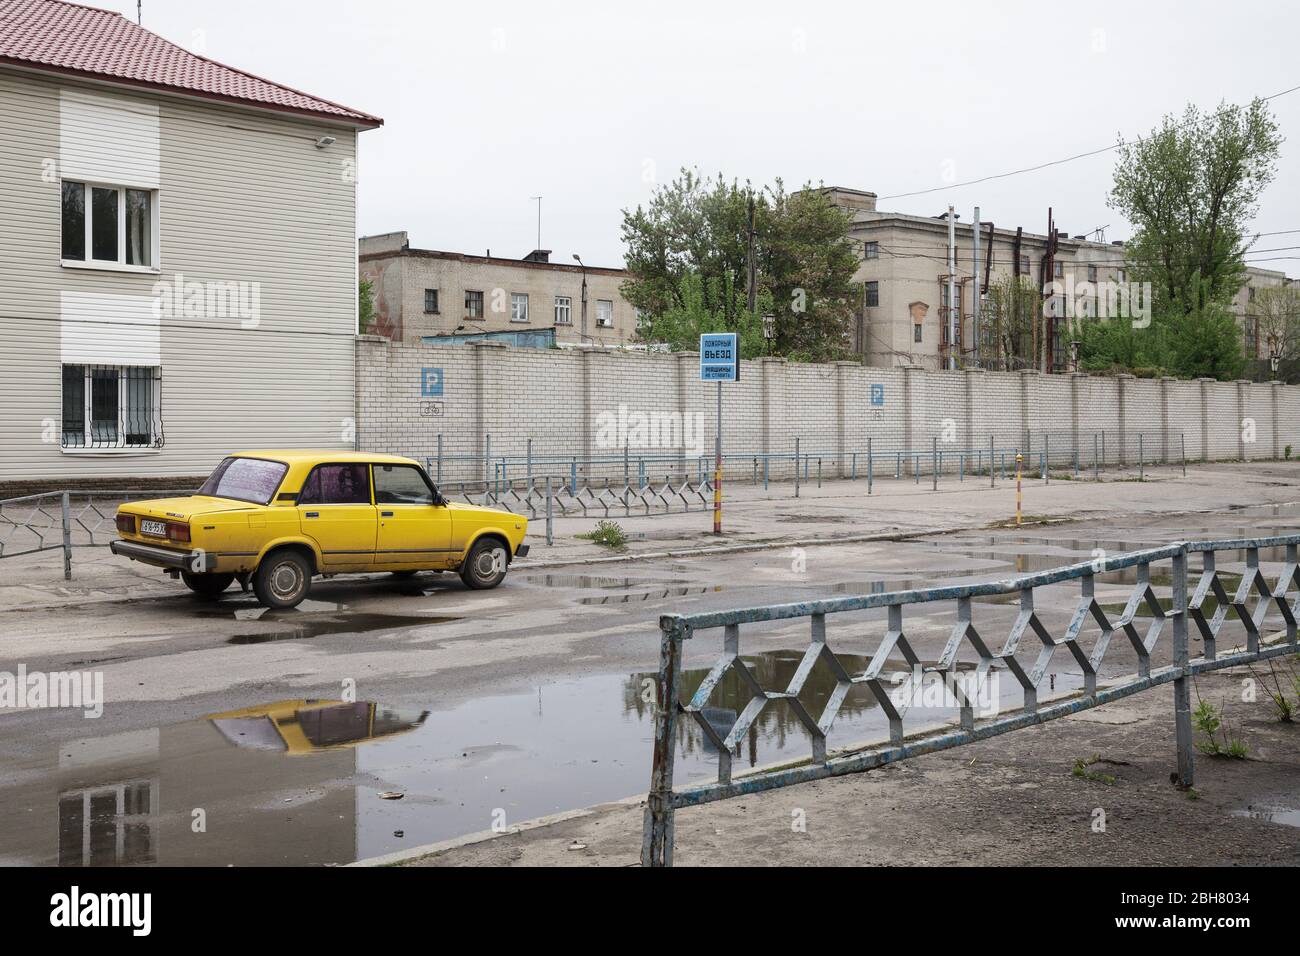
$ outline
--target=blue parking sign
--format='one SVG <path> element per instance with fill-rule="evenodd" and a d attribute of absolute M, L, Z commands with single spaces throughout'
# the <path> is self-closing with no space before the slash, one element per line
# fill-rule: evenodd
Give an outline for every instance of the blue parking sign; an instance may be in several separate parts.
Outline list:
<path fill-rule="evenodd" d="M 706 382 L 737 382 L 740 376 L 740 365 L 738 335 L 734 333 L 710 333 L 701 335 L 700 342 L 700 380 Z"/>
<path fill-rule="evenodd" d="M 444 373 L 442 368 L 423 368 L 421 372 L 421 397 L 427 398 L 436 397 L 442 397 L 444 393 Z"/>

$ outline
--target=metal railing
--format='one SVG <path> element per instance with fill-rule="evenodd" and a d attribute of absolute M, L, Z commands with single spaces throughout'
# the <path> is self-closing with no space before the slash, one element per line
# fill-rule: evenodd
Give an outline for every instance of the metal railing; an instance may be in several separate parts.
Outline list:
<path fill-rule="evenodd" d="M 0 500 L 0 559 L 60 549 L 64 552 L 64 578 L 72 579 L 72 548 L 77 547 L 105 547 L 116 535 L 115 519 L 118 505 L 126 501 L 193 494 L 193 490 L 179 491 L 60 491 L 10 499 Z"/>
<path fill-rule="evenodd" d="M 910 443 L 887 432 L 833 448 L 796 434 L 772 440 L 777 450 L 738 450 L 738 443 L 724 445 L 723 468 L 728 481 L 750 480 L 752 484 L 812 480 L 819 470 L 826 478 L 907 477 L 934 472 L 958 475 L 987 473 L 991 455 L 994 468 L 1004 471 L 1019 452 L 1032 466 L 1043 462 L 1057 469 L 1072 468 L 1077 475 L 1118 467 L 1164 464 L 1175 465 L 1185 462 L 1185 439 L 1180 431 L 1156 429 L 1119 431 L 1024 430 L 994 428 L 958 439 L 941 429 L 930 436 L 913 436 Z M 435 449 L 422 448 L 416 453 L 391 448 L 383 449 L 421 459 L 435 482 L 506 481 L 529 475 L 568 476 L 569 484 L 656 480 L 665 475 L 685 476 L 698 484 L 711 477 L 714 467 L 711 439 L 697 454 L 683 448 L 639 448 L 631 444 L 591 453 L 528 439 L 505 440 L 489 435 L 474 440 L 465 435 L 453 442 L 438 434 Z"/>
<path fill-rule="evenodd" d="M 1172 681 L 1174 685 L 1178 784 L 1189 789 L 1194 773 L 1190 683 L 1195 674 L 1296 653 L 1300 596 L 1292 603 L 1288 593 L 1300 585 L 1297 552 L 1300 534 L 1268 538 L 1179 543 L 1002 581 L 821 601 L 662 617 L 651 783 L 647 799 L 641 860 L 647 867 L 672 865 L 674 812 L 678 809 L 816 780 L 864 771 L 918 755 L 944 750 L 1069 715 Z M 790 684 L 780 691 L 761 687 L 739 655 L 741 625 L 797 619 L 810 621 L 810 641 Z M 809 759 L 732 777 L 732 754 L 763 710 L 775 701 L 784 701 L 811 738 Z M 898 653 L 917 674 L 934 674 L 958 703 L 957 726 L 906 728 L 906 708 L 885 672 L 887 660 Z M 865 684 L 888 720 L 890 742 L 828 753 L 827 736 L 850 689 Z M 830 647 L 828 616 L 884 608 L 888 616 L 881 642 L 862 673 L 849 673 Z M 964 651 L 977 657 L 976 678 L 986 680 L 995 666 L 1011 672 L 1023 693 L 1023 706 L 1008 715 L 976 721 L 969 686 L 957 680 L 958 656 Z M 673 776 L 679 716 L 693 720 L 718 754 L 717 780 L 675 789 Z M 907 638 L 904 609 L 918 605 L 930 614 L 939 602 L 956 602 L 956 621 L 937 663 L 925 668 Z M 723 652 L 688 703 L 680 702 L 684 646 L 699 631 L 723 629 Z M 971 611 L 973 598 L 1019 593 L 1019 611 L 1001 650 L 994 652 L 978 630 Z M 1060 638 L 1053 636 L 1035 609 L 1035 589 L 1078 580 L 1079 600 Z M 705 712 L 714 689 L 733 669 L 753 696 L 728 729 L 716 727 Z M 1112 622 L 1095 594 L 1096 575 L 1135 567 L 1136 582 L 1120 616 Z M 1051 657 L 1063 647 L 1083 674 L 1082 691 L 1039 701 Z M 1137 674 L 1100 688 L 1097 676 L 1112 637 L 1123 633 L 1137 657 Z M 818 663 L 834 673 L 835 685 L 820 715 L 813 715 L 798 695 Z M 1223 551 L 1245 551 L 1245 573 L 1229 595 L 1214 557 Z M 1231 611 L 1245 628 L 1246 648 L 1221 656 L 1216 643 Z M 1270 587 L 1259 567 L 1262 548 L 1286 549 L 1278 585 Z M 1270 607 L 1275 605 L 1285 625 L 1285 643 L 1263 647 L 1261 633 Z M 1170 562 L 1168 610 L 1160 601 L 1151 580 L 1152 564 Z M 1169 623 L 1171 664 L 1155 668 L 1151 659 Z M 1201 575 L 1189 599 L 1188 555 L 1204 555 Z M 1189 617 L 1203 643 L 1203 656 L 1189 659 Z M 1089 620 L 1100 633 L 1089 653 L 1079 639 Z M 1024 638 L 1039 646 L 1031 664 L 1016 657 Z"/>

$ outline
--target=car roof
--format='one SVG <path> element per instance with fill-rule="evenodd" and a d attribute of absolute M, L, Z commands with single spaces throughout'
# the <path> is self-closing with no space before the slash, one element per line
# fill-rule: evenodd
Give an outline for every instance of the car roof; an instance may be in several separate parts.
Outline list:
<path fill-rule="evenodd" d="M 320 462 L 343 463 L 365 463 L 419 465 L 420 463 L 413 459 L 392 455 L 363 452 L 299 449 L 289 450 L 257 450 L 236 452 L 230 457 L 261 458 L 279 461 L 294 465 L 298 464 Z"/>

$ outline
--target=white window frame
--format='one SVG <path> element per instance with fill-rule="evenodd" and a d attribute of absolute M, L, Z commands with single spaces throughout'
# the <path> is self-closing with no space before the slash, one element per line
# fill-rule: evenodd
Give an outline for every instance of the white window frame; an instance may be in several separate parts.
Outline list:
<path fill-rule="evenodd" d="M 555 296 L 554 312 L 556 325 L 572 326 L 572 297 L 568 296 Z"/>
<path fill-rule="evenodd" d="M 66 268 L 133 272 L 141 274 L 161 274 L 160 262 L 159 205 L 159 190 L 148 186 L 101 182 L 70 177 L 60 182 L 59 198 L 60 204 L 60 224 L 62 224 L 62 183 L 81 183 L 83 191 L 84 229 L 84 260 L 60 259 L 61 265 Z M 94 189 L 113 190 L 118 193 L 117 212 L 117 260 L 93 259 L 92 227 L 93 219 L 92 197 Z M 127 264 L 126 223 L 127 219 L 126 196 L 128 191 L 146 192 L 150 197 L 150 266 Z"/>
<path fill-rule="evenodd" d="M 613 307 L 613 300 L 606 300 L 596 299 L 596 327 L 601 328 L 614 328 Z M 606 318 L 602 322 L 602 306 L 608 306 Z"/>
<path fill-rule="evenodd" d="M 513 323 L 529 323 L 529 296 L 525 293 L 511 293 L 511 310 L 510 321 Z"/>
<path fill-rule="evenodd" d="M 161 368 L 157 366 L 141 366 L 104 363 L 66 362 L 60 364 L 60 448 L 66 454 L 125 453 L 135 454 L 156 452 L 163 447 L 161 396 Z M 115 444 L 95 443 L 93 439 L 93 369 L 113 369 L 119 372 L 116 433 L 118 438 Z M 126 444 L 127 426 L 125 413 L 128 403 L 129 378 L 124 373 L 129 369 L 146 369 L 153 372 L 149 429 L 149 444 Z M 64 445 L 64 431 L 62 425 L 62 394 L 63 384 L 62 369 L 68 366 L 79 366 L 83 368 L 83 445 Z"/>

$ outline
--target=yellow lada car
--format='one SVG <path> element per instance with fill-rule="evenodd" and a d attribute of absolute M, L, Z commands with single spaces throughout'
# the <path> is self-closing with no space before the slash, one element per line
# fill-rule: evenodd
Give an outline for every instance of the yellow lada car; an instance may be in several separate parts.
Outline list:
<path fill-rule="evenodd" d="M 167 570 L 201 597 L 216 598 L 236 580 L 252 588 L 262 605 L 278 609 L 295 607 L 307 597 L 314 576 L 375 572 L 457 571 L 469 589 L 490 589 L 502 583 L 512 559 L 526 555 L 527 519 L 507 512 L 445 501 L 418 462 L 400 457 L 360 453 L 304 451 L 253 451 L 226 457 L 194 496 L 124 503 L 117 512 L 118 540 L 111 542 L 112 553 Z"/>

